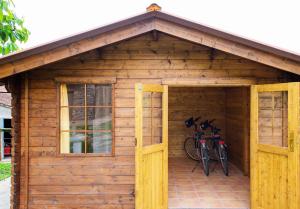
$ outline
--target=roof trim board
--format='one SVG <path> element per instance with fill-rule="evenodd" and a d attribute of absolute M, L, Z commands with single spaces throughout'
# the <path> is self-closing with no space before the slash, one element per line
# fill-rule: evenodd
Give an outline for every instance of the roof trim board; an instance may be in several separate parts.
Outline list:
<path fill-rule="evenodd" d="M 0 79 L 57 61 L 91 50 L 134 37 L 155 30 L 183 39 L 217 49 L 264 64 L 278 68 L 293 73 L 300 74 L 300 56 L 252 41 L 205 26 L 158 11 L 149 12 L 124 20 L 102 27 L 75 35 L 70 37 L 53 42 L 34 48 L 23 51 L 7 56 L 0 59 Z"/>

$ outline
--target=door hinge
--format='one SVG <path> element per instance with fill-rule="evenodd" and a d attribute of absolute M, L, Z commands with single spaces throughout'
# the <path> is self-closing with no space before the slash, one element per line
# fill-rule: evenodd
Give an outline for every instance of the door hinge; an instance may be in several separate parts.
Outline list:
<path fill-rule="evenodd" d="M 132 191 L 131 194 L 134 198 L 135 196 L 135 191 Z"/>

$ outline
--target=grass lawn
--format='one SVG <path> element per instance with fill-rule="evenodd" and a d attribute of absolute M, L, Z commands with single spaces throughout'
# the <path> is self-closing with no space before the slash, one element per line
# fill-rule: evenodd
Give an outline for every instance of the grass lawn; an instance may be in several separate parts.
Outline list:
<path fill-rule="evenodd" d="M 7 178 L 11 176 L 11 163 L 0 163 L 0 181 Z"/>

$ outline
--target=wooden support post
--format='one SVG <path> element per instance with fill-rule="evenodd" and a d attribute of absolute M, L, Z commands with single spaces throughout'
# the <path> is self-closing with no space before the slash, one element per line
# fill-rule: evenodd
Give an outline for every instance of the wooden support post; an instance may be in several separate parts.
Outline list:
<path fill-rule="evenodd" d="M 29 91 L 28 76 L 26 73 L 25 78 L 25 104 L 24 102 L 25 106 L 25 137 L 24 150 L 25 160 L 24 165 L 25 171 L 24 180 L 25 178 L 24 188 L 25 194 L 24 192 L 25 199 L 24 197 L 25 202 L 24 205 L 26 209 L 28 208 L 29 190 L 29 185 L 28 187 L 29 181 Z"/>
<path fill-rule="evenodd" d="M 152 32 L 152 36 L 154 41 L 158 41 L 158 37 L 159 39 L 158 35 L 159 37 L 157 30 L 153 30 Z"/>
<path fill-rule="evenodd" d="M 249 138 L 250 136 L 250 117 L 250 111 L 249 107 L 250 99 L 250 89 L 248 88 L 243 88 L 242 91 L 242 98 L 245 98 L 241 101 L 243 102 L 242 107 L 242 113 L 244 118 L 243 123 L 243 128 L 244 136 L 243 141 L 244 139 L 243 156 L 243 172 L 245 176 L 249 176 L 250 174 L 249 170 L 250 168 L 250 144 Z"/>
<path fill-rule="evenodd" d="M 216 49 L 215 48 L 211 48 L 210 51 L 210 53 L 209 57 L 210 61 L 213 61 L 215 58 L 216 53 Z"/>

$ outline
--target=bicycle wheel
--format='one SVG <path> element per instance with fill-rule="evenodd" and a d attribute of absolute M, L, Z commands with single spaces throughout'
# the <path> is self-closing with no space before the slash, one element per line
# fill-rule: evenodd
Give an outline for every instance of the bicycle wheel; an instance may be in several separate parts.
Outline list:
<path fill-rule="evenodd" d="M 200 147 L 200 151 L 202 163 L 204 172 L 207 177 L 209 174 L 209 155 L 208 150 L 206 146 L 201 144 Z"/>
<path fill-rule="evenodd" d="M 199 155 L 197 153 L 196 143 L 193 137 L 187 137 L 185 140 L 184 145 L 184 149 L 186 153 L 187 156 L 191 159 L 197 161 L 199 161 Z"/>
<path fill-rule="evenodd" d="M 223 145 L 219 145 L 218 148 L 219 156 L 223 170 L 224 173 L 227 177 L 229 173 L 228 170 L 228 161 L 227 150 L 225 146 Z"/>

